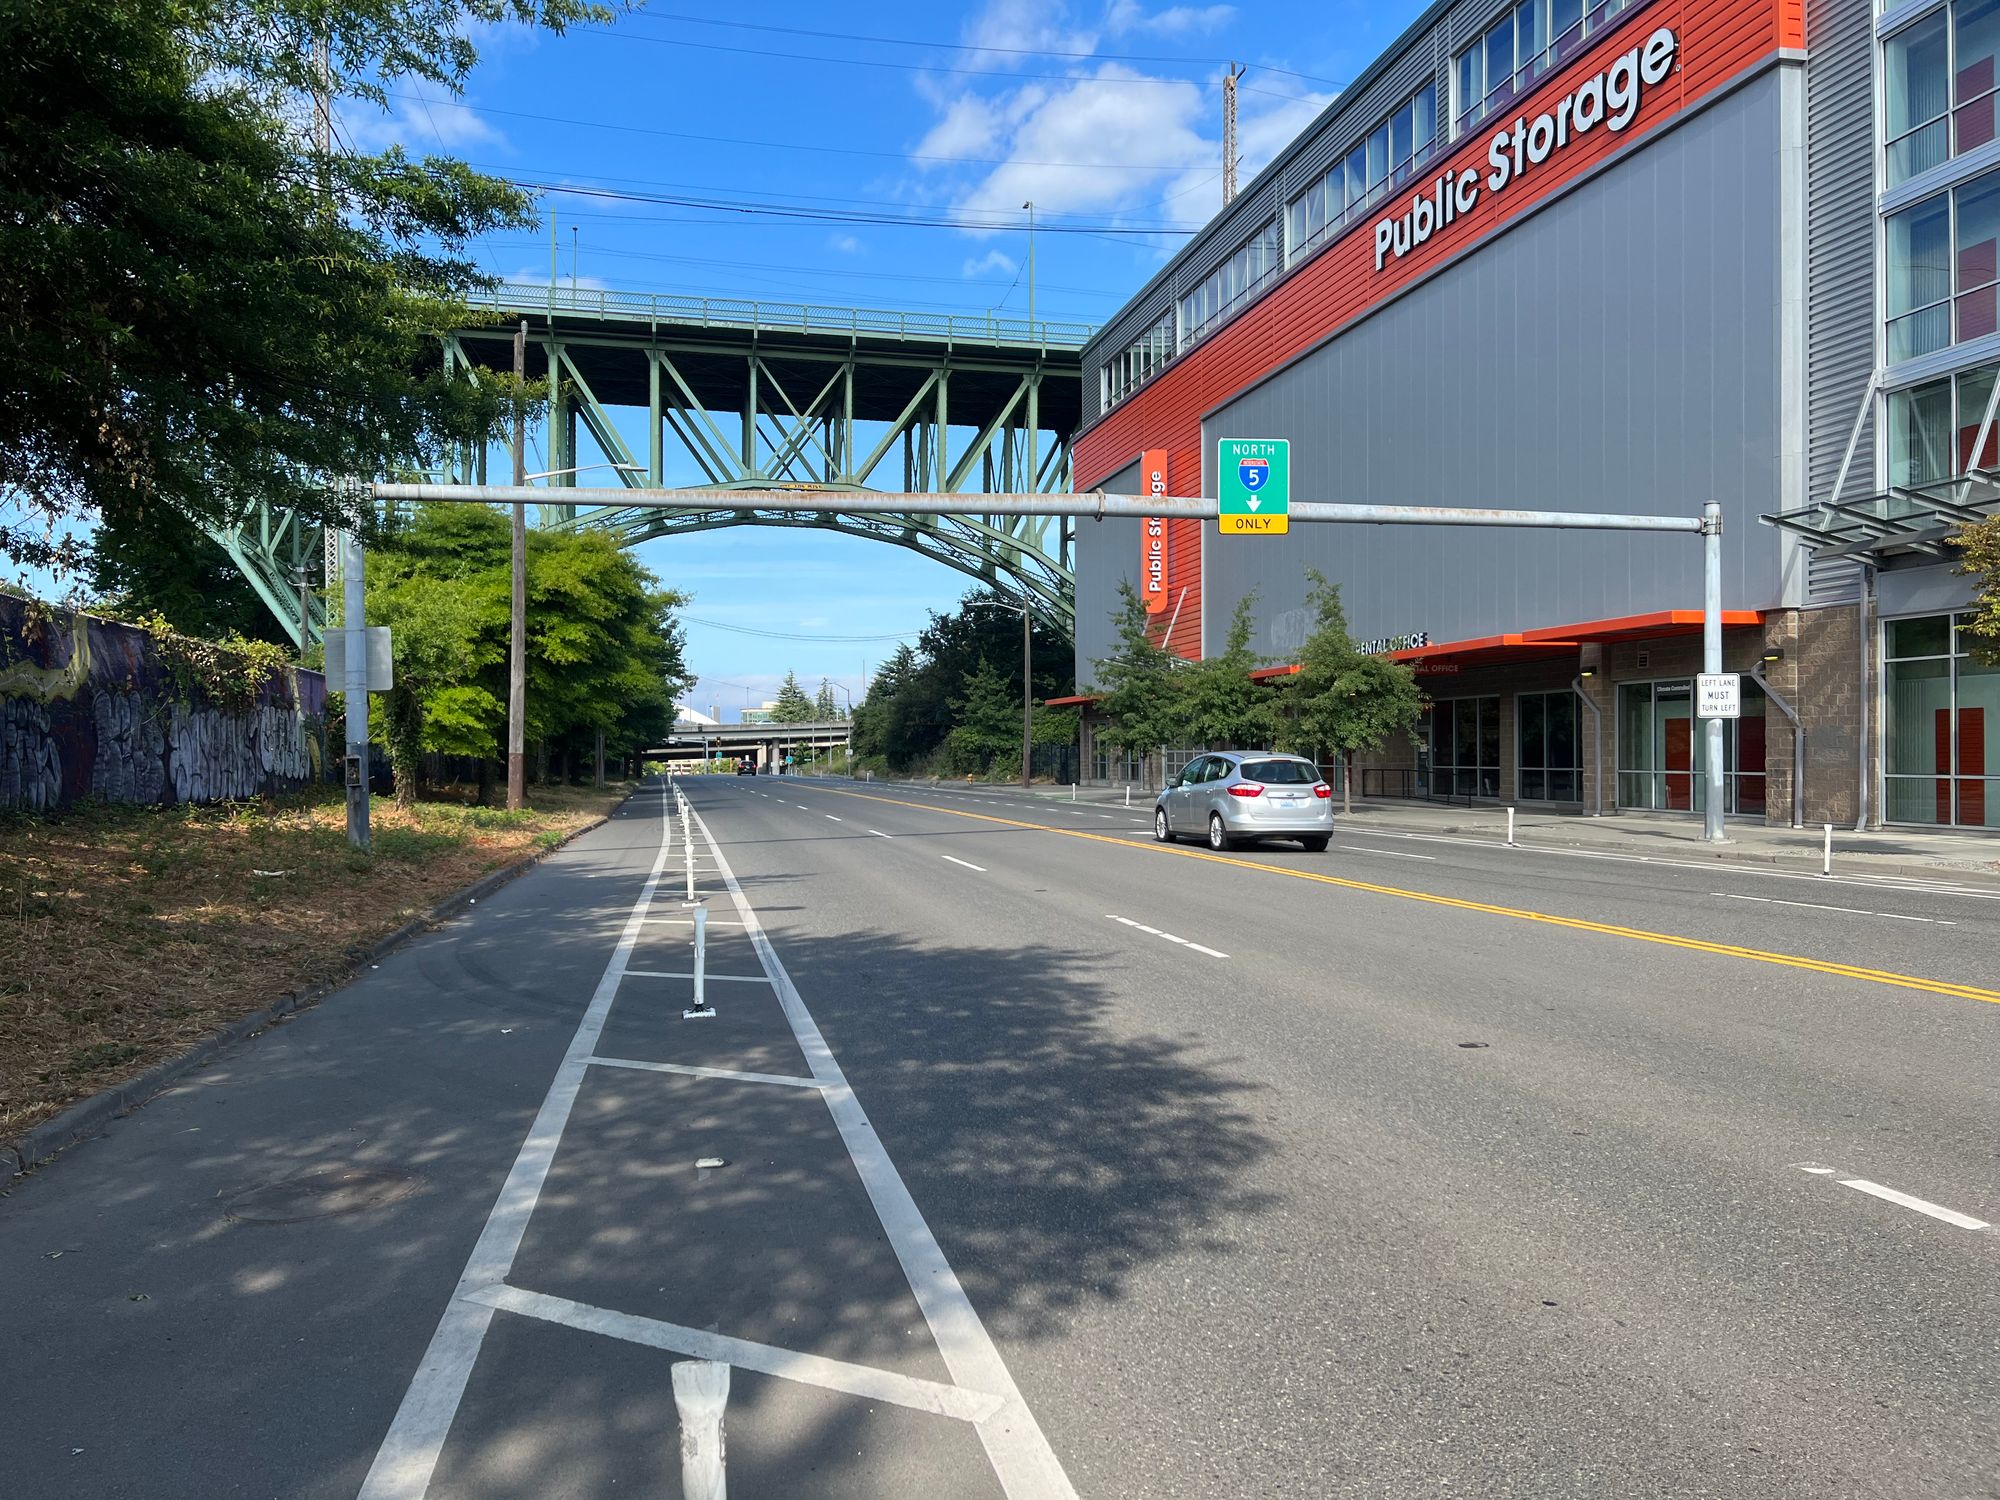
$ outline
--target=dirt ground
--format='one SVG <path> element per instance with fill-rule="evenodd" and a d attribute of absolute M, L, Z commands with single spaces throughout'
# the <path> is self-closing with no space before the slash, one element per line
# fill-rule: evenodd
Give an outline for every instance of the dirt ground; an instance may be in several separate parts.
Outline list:
<path fill-rule="evenodd" d="M 340 975 L 352 953 L 490 871 L 600 820 L 632 787 L 606 788 L 530 788 L 531 809 L 516 814 L 443 798 L 405 810 L 379 798 L 372 806 L 373 853 L 348 848 L 340 794 L 209 807 L 84 807 L 51 821 L 0 817 L 0 1142 L 12 1139 L 77 1100 L 131 1077 L 287 991 Z"/>

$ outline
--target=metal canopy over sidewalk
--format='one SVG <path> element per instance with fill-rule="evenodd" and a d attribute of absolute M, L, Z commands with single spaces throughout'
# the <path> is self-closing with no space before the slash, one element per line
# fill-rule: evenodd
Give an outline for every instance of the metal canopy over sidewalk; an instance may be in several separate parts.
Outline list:
<path fill-rule="evenodd" d="M 1805 509 L 1763 515 L 1764 522 L 1800 535 L 1822 560 L 1853 558 L 1872 563 L 1900 555 L 1936 559 L 1952 556 L 1948 540 L 1961 525 L 1979 522 L 2000 513 L 2000 468 L 1982 468 L 1953 479 L 1917 487 L 1891 487 L 1879 493 L 1848 500 L 1833 499 Z"/>

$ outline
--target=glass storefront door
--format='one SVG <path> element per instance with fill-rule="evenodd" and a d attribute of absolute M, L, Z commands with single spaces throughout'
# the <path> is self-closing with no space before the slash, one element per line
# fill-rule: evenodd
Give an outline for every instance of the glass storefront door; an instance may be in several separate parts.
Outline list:
<path fill-rule="evenodd" d="M 2000 827 L 2000 667 L 1984 665 L 1972 659 L 1965 616 L 1940 615 L 1889 621 L 1884 626 L 1884 816 L 1886 821 L 1964 827 Z"/>
<path fill-rule="evenodd" d="M 1707 751 L 1702 723 L 1693 714 L 1693 680 L 1683 678 L 1661 682 L 1620 684 L 1618 691 L 1618 804 L 1622 808 L 1696 812 L 1705 811 Z M 1765 809 L 1765 697 L 1747 677 L 1742 684 L 1742 718 L 1725 722 L 1724 751 L 1725 812 L 1761 815 Z"/>

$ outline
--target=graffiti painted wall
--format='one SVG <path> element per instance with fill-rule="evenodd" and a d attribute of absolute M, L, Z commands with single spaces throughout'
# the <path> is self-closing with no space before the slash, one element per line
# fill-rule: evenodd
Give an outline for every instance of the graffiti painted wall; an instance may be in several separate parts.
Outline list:
<path fill-rule="evenodd" d="M 195 695 L 185 700 L 145 631 L 82 614 L 48 611 L 0 594 L 0 810 L 43 812 L 62 809 L 83 798 L 122 803 L 189 803 L 241 798 L 300 787 L 322 774 L 319 730 L 325 711 L 325 678 L 315 671 L 287 671 L 263 689 L 255 706 L 226 710 Z"/>

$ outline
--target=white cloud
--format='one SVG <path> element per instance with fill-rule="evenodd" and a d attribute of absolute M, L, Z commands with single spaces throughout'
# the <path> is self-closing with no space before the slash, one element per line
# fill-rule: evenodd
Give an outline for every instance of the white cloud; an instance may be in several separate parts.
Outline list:
<path fill-rule="evenodd" d="M 1030 50 L 1066 54 L 1086 54 L 1095 50 L 1098 39 L 1097 29 L 1071 21 L 1071 6 L 1064 0 L 992 0 L 968 22 L 962 33 L 964 40 L 975 47 L 1001 49 L 977 54 L 976 67 L 1020 67 L 1031 60 L 1021 54 Z"/>
<path fill-rule="evenodd" d="M 865 247 L 860 239 L 852 234 L 837 233 L 830 236 L 827 243 L 829 249 L 844 255 L 858 255 L 864 253 Z"/>
<path fill-rule="evenodd" d="M 560 272 L 556 278 L 555 285 L 559 291 L 571 289 L 573 283 L 576 290 L 595 291 L 610 290 L 610 283 L 600 278 L 581 274 L 573 279 L 566 270 Z M 505 282 L 547 287 L 550 279 L 547 266 L 524 266 L 502 278 Z"/>
<path fill-rule="evenodd" d="M 968 258 L 963 264 L 962 275 L 968 279 L 977 278 L 990 273 L 999 276 L 1013 276 L 1018 269 L 1018 264 L 1013 258 L 994 248 L 983 257 L 977 260 Z"/>
<path fill-rule="evenodd" d="M 1146 33 L 1168 37 L 1183 37 L 1212 33 L 1236 17 L 1236 7 L 1230 4 L 1174 5 L 1151 15 L 1146 14 L 1136 0 L 1115 0 L 1107 12 L 1105 24 L 1107 31 L 1115 35 Z"/>
<path fill-rule="evenodd" d="M 506 147 L 506 137 L 473 109 L 419 79 L 404 78 L 396 81 L 397 97 L 389 99 L 387 112 L 365 105 L 350 105 L 339 114 L 342 132 L 357 149 L 374 152 L 398 145 L 415 157 L 440 152 L 457 155 L 472 147 Z"/>
<path fill-rule="evenodd" d="M 1029 200 L 1044 214 L 1117 211 L 1143 204 L 1159 185 L 1215 154 L 1197 127 L 1207 111 L 1202 89 L 1191 83 L 1164 82 L 1149 86 L 1110 86 L 1090 80 L 1140 78 L 1124 65 L 1105 63 L 1086 79 L 1058 88 L 1025 115 L 1007 136 L 1007 161 L 961 195 L 960 207 L 969 212 L 1014 215 Z"/>

